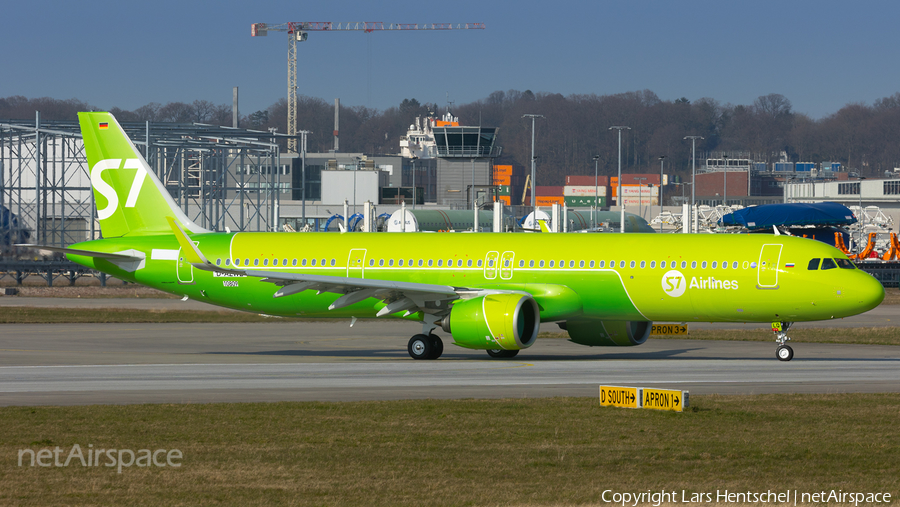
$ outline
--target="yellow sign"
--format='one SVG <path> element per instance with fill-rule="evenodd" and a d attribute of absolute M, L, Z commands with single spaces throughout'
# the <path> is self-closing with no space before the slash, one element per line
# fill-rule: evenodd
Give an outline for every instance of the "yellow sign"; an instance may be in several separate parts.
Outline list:
<path fill-rule="evenodd" d="M 657 324 L 652 326 L 651 335 L 688 335 L 688 324 Z"/>
<path fill-rule="evenodd" d="M 612 406 L 628 408 L 640 408 L 640 401 L 641 399 L 639 389 L 631 387 L 607 386 L 600 386 L 600 406 Z"/>
<path fill-rule="evenodd" d="M 667 410 L 682 412 L 683 408 L 688 406 L 688 401 L 689 393 L 685 391 L 654 389 L 644 388 L 641 399 L 642 403 L 642 408 L 648 409 Z"/>

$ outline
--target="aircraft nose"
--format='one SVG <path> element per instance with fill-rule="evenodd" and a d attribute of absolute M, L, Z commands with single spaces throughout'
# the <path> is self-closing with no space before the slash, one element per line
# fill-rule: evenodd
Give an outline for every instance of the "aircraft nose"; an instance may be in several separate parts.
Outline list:
<path fill-rule="evenodd" d="M 858 273 L 859 276 L 857 293 L 860 309 L 860 313 L 868 311 L 878 306 L 884 300 L 885 292 L 883 285 L 879 281 L 869 274 L 860 270 Z"/>

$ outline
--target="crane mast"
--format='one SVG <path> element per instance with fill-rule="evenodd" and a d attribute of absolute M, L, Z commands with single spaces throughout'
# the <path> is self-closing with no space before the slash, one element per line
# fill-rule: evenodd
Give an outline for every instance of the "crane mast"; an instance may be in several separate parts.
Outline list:
<path fill-rule="evenodd" d="M 309 31 L 362 31 L 368 33 L 375 31 L 444 30 L 456 30 L 485 29 L 484 23 L 463 23 L 459 24 L 445 23 L 413 24 L 374 22 L 348 22 L 344 23 L 322 22 L 289 22 L 279 24 L 257 23 L 251 24 L 251 37 L 266 36 L 268 31 L 288 33 L 288 91 L 287 132 L 289 136 L 287 147 L 288 153 L 297 153 L 297 93 L 296 42 L 307 40 Z"/>

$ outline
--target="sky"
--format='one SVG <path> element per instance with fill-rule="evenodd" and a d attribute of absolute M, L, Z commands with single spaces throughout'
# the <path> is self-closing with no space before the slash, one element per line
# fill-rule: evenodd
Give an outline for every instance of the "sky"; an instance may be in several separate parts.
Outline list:
<path fill-rule="evenodd" d="M 664 100 L 712 98 L 723 104 L 750 105 L 757 97 L 777 92 L 791 100 L 794 110 L 817 119 L 834 113 L 849 103 L 869 104 L 900 91 L 900 65 L 896 65 L 900 2 L 793 1 L 568 1 L 524 0 L 512 2 L 457 0 L 452 2 L 332 0 L 321 2 L 220 0 L 131 2 L 96 0 L 6 2 L 0 38 L 0 95 L 82 100 L 100 109 L 118 107 L 130 111 L 149 103 L 208 101 L 230 105 L 233 87 L 239 87 L 241 115 L 264 109 L 287 95 L 287 34 L 271 31 L 267 37 L 250 37 L 251 22 L 277 24 L 292 21 L 381 21 L 387 23 L 484 23 L 487 29 L 452 31 L 310 32 L 308 40 L 298 44 L 298 93 L 349 106 L 366 106 L 381 110 L 398 105 L 405 97 L 442 106 L 480 101 L 496 90 L 605 95 L 648 89 Z"/>

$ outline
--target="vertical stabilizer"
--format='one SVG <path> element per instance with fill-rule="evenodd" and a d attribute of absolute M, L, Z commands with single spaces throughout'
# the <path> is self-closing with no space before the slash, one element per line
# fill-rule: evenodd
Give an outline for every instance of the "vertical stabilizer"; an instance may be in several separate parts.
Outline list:
<path fill-rule="evenodd" d="M 105 112 L 78 113 L 101 230 L 105 238 L 128 236 L 162 234 L 173 234 L 166 217 L 174 217 L 188 233 L 208 232 L 187 218 L 127 136 L 112 114 Z"/>

